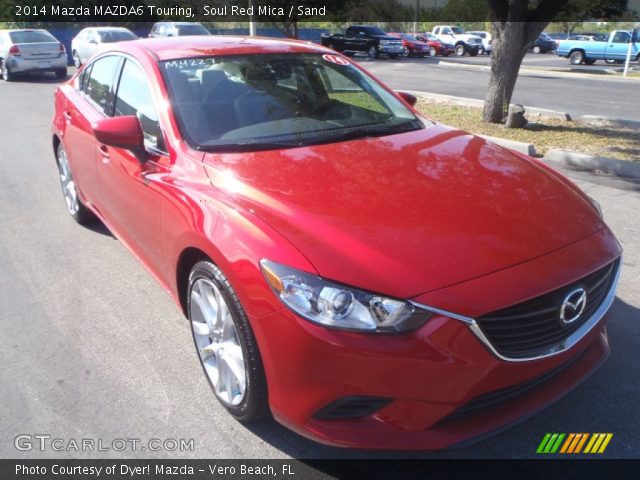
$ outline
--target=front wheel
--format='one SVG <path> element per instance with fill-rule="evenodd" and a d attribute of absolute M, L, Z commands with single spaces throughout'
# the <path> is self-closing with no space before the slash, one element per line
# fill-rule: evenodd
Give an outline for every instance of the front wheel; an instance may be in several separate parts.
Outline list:
<path fill-rule="evenodd" d="M 69 214 L 78 224 L 86 224 L 93 220 L 93 215 L 89 209 L 83 205 L 78 196 L 77 187 L 73 178 L 67 155 L 64 147 L 60 144 L 57 150 L 57 163 L 62 191 Z"/>
<path fill-rule="evenodd" d="M 7 82 L 13 81 L 14 77 L 12 73 L 9 69 L 4 60 L 0 60 L 0 75 L 3 80 Z"/>
<path fill-rule="evenodd" d="M 434 57 L 438 56 L 437 55 L 437 49 L 434 47 L 430 47 L 429 52 L 429 56 Z"/>
<path fill-rule="evenodd" d="M 201 261 L 194 266 L 189 275 L 188 302 L 188 317 L 190 321 L 195 346 L 205 375 L 214 393 L 222 405 L 239 421 L 248 422 L 259 420 L 268 415 L 267 385 L 263 367 L 256 340 L 246 315 L 232 287 L 220 269 L 209 261 Z"/>
<path fill-rule="evenodd" d="M 411 53 L 410 49 L 407 47 L 403 47 L 402 55 L 405 57 L 410 57 Z"/>
<path fill-rule="evenodd" d="M 368 56 L 373 59 L 378 58 L 379 54 L 379 51 L 377 46 L 373 45 L 368 49 Z"/>
<path fill-rule="evenodd" d="M 542 52 L 542 50 L 540 46 L 536 45 L 537 46 L 534 46 L 532 50 L 534 54 L 541 54 Z"/>
<path fill-rule="evenodd" d="M 584 61 L 584 55 L 582 51 L 576 51 L 572 52 L 569 58 L 570 63 L 573 65 L 579 65 L 583 63 Z"/>
<path fill-rule="evenodd" d="M 484 55 L 485 53 L 484 47 L 480 47 L 477 52 L 478 55 Z"/>
<path fill-rule="evenodd" d="M 464 56 L 465 52 L 465 46 L 462 44 L 456 45 L 455 52 L 456 56 Z"/>

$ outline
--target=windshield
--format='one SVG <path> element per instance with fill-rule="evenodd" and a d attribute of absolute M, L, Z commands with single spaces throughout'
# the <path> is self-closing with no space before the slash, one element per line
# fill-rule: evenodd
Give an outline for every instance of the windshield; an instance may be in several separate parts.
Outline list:
<path fill-rule="evenodd" d="M 137 39 L 136 35 L 129 31 L 112 30 L 114 31 L 98 31 L 100 37 L 101 43 L 112 43 L 116 42 L 133 40 Z"/>
<path fill-rule="evenodd" d="M 178 25 L 176 26 L 179 36 L 184 36 L 205 35 L 210 35 L 210 33 L 203 25 L 197 24 L 192 24 L 188 25 Z"/>
<path fill-rule="evenodd" d="M 385 135 L 423 128 L 422 124 L 402 102 L 341 57 L 327 54 L 256 54 L 182 59 L 161 62 L 161 69 L 168 87 L 172 106 L 183 134 L 190 144 L 204 150 L 223 151 L 254 150 L 292 147 L 364 137 Z"/>
<path fill-rule="evenodd" d="M 27 30 L 25 31 L 20 31 L 10 32 L 9 34 L 11 41 L 15 44 L 35 43 L 52 42 L 58 42 L 52 35 L 45 31 L 37 31 Z"/>
<path fill-rule="evenodd" d="M 451 27 L 452 32 L 455 34 L 463 34 L 465 33 L 464 29 L 463 29 L 459 27 Z"/>

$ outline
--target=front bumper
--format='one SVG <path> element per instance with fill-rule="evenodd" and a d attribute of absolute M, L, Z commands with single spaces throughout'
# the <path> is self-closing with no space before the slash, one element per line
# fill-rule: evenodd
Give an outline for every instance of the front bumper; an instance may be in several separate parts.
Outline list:
<path fill-rule="evenodd" d="M 548 357 L 522 362 L 513 362 L 500 359 L 482 344 L 465 323 L 442 314 L 435 314 L 422 328 L 406 334 L 384 336 L 329 330 L 302 319 L 283 307 L 279 312 L 251 321 L 259 339 L 269 386 L 270 405 L 275 418 L 296 432 L 320 442 L 338 446 L 358 448 L 428 450 L 448 448 L 500 430 L 541 410 L 576 387 L 605 360 L 609 352 L 606 330 L 606 315 L 571 348 Z M 562 277 L 572 274 L 564 266 L 576 263 L 593 270 L 616 257 L 619 248 L 608 231 L 604 230 L 578 243 L 527 263 L 417 298 L 418 302 L 450 309 L 442 299 L 447 298 L 454 302 L 465 301 L 465 295 L 485 294 L 485 285 L 493 294 L 483 295 L 482 300 L 461 313 L 473 316 L 509 304 L 509 296 L 527 298 L 526 289 L 538 289 L 535 295 L 574 280 Z M 338 401 L 354 398 L 370 398 L 386 400 L 373 413 L 357 418 L 337 418 L 319 414 Z M 514 284 L 518 278 L 532 279 L 534 272 L 546 278 L 534 286 Z M 488 396 L 502 400 L 483 409 L 469 408 Z M 518 390 L 518 396 L 501 394 Z"/>
<path fill-rule="evenodd" d="M 403 53 L 403 49 L 402 45 L 398 46 L 382 46 L 382 44 L 379 48 L 379 53 L 389 55 L 400 55 Z"/>
<path fill-rule="evenodd" d="M 67 67 L 67 54 L 63 54 L 58 57 L 39 60 L 27 59 L 20 57 L 9 57 L 7 60 L 7 64 L 11 72 L 17 74 L 25 73 L 54 71 L 63 69 Z"/>

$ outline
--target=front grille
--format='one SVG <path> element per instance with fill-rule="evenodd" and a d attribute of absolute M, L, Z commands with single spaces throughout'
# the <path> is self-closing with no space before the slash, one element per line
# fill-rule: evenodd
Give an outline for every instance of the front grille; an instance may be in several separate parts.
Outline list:
<path fill-rule="evenodd" d="M 619 263 L 619 259 L 583 278 L 542 296 L 485 315 L 476 319 L 480 328 L 497 352 L 506 357 L 515 359 L 533 357 L 544 354 L 554 347 L 560 344 L 592 316 L 605 299 L 612 285 Z M 570 292 L 579 287 L 585 288 L 587 295 L 586 305 L 583 312 L 577 320 L 569 324 L 564 324 L 560 319 L 560 311 L 563 301 Z"/>

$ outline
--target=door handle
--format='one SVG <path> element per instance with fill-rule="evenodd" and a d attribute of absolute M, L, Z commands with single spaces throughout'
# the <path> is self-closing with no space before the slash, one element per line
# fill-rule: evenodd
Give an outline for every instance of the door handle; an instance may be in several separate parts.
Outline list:
<path fill-rule="evenodd" d="M 97 147 L 97 148 L 100 155 L 101 155 L 102 159 L 102 163 L 105 164 L 109 163 L 110 156 L 107 145 L 101 144 Z"/>
<path fill-rule="evenodd" d="M 71 121 L 72 117 L 71 113 L 68 111 L 64 111 L 63 114 L 64 118 L 68 121 Z"/>

